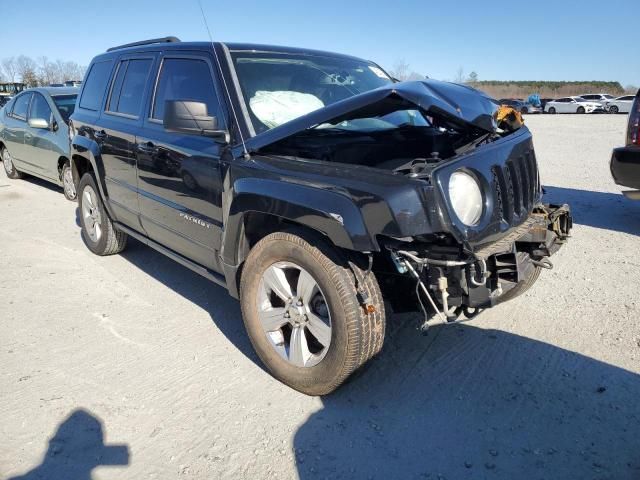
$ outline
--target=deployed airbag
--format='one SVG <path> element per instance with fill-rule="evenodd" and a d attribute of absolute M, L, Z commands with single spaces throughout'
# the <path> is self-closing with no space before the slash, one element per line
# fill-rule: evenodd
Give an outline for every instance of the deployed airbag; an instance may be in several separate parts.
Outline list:
<path fill-rule="evenodd" d="M 257 91 L 255 95 L 251 98 L 249 103 L 252 111 L 258 120 L 270 128 L 273 128 L 292 120 L 324 107 L 324 103 L 318 98 L 310 94 L 293 91 Z"/>

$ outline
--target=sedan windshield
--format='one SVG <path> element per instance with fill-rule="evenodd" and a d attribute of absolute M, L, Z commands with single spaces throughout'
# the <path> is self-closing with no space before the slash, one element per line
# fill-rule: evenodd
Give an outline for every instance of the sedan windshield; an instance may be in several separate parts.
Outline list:
<path fill-rule="evenodd" d="M 256 52 L 250 51 L 233 51 L 232 55 L 240 86 L 250 118 L 256 133 L 262 132 L 339 101 L 382 86 L 392 83 L 391 78 L 375 64 L 360 60 L 350 58 L 291 53 Z M 401 119 L 400 123 L 408 123 L 410 119 Z"/>
<path fill-rule="evenodd" d="M 57 108 L 65 123 L 68 123 L 71 115 L 74 111 L 77 97 L 77 95 L 57 95 L 52 97 L 55 104 Z"/>

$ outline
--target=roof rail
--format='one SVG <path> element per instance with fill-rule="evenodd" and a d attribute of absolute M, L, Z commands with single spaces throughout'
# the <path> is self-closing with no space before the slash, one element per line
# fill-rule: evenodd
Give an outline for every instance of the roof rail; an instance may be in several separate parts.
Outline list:
<path fill-rule="evenodd" d="M 126 48 L 147 45 L 161 43 L 171 43 L 180 42 L 180 39 L 174 36 L 169 36 L 165 37 L 153 39 L 130 43 L 109 48 L 106 52 L 109 52 Z"/>

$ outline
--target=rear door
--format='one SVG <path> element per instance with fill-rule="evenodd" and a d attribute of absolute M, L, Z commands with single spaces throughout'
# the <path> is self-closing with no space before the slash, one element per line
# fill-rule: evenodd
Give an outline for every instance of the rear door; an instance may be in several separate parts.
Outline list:
<path fill-rule="evenodd" d="M 57 182 L 59 179 L 57 175 L 57 162 L 59 155 L 56 149 L 56 138 L 57 132 L 54 132 L 52 128 L 46 129 L 39 129 L 31 127 L 27 124 L 25 129 L 24 144 L 25 157 L 22 161 L 28 164 L 31 171 L 37 175 Z M 53 121 L 53 112 L 46 98 L 40 92 L 34 92 L 29 111 L 28 119 L 42 119 L 47 121 L 51 125 Z"/>
<path fill-rule="evenodd" d="M 130 55 L 119 57 L 103 113 L 100 118 L 96 134 L 100 139 L 101 156 L 104 167 L 106 184 L 109 194 L 109 201 L 118 220 L 133 228 L 140 230 L 137 185 L 136 146 L 135 137 L 143 122 L 142 110 L 149 82 L 149 77 L 155 61 L 156 53 L 140 55 Z"/>
<path fill-rule="evenodd" d="M 149 237 L 176 252 L 210 269 L 221 271 L 217 253 L 220 249 L 222 226 L 222 180 L 220 158 L 222 146 L 211 138 L 167 131 L 162 124 L 165 100 L 190 100 L 206 103 L 209 115 L 218 117 L 219 128 L 224 129 L 227 124 L 225 114 L 218 94 L 220 90 L 211 58 L 206 54 L 173 54 L 169 52 L 161 60 L 154 91 L 149 103 L 143 131 L 136 139 L 137 145 L 139 197 L 142 224 Z"/>
<path fill-rule="evenodd" d="M 16 166 L 20 170 L 31 169 L 27 167 L 23 161 L 26 155 L 24 143 L 24 138 L 27 126 L 27 120 L 30 102 L 32 97 L 32 92 L 26 92 L 16 97 L 13 102 L 13 107 L 7 119 L 7 123 L 4 132 L 4 138 L 6 146 L 13 159 Z"/>

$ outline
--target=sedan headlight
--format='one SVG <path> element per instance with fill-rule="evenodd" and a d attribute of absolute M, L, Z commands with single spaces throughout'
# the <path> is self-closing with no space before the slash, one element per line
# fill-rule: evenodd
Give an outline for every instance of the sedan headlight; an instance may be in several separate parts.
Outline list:
<path fill-rule="evenodd" d="M 483 202 L 482 193 L 479 185 L 475 178 L 469 174 L 462 171 L 456 171 L 451 176 L 449 182 L 449 196 L 453 210 L 463 224 L 470 226 L 476 225 L 479 221 L 483 212 Z"/>

